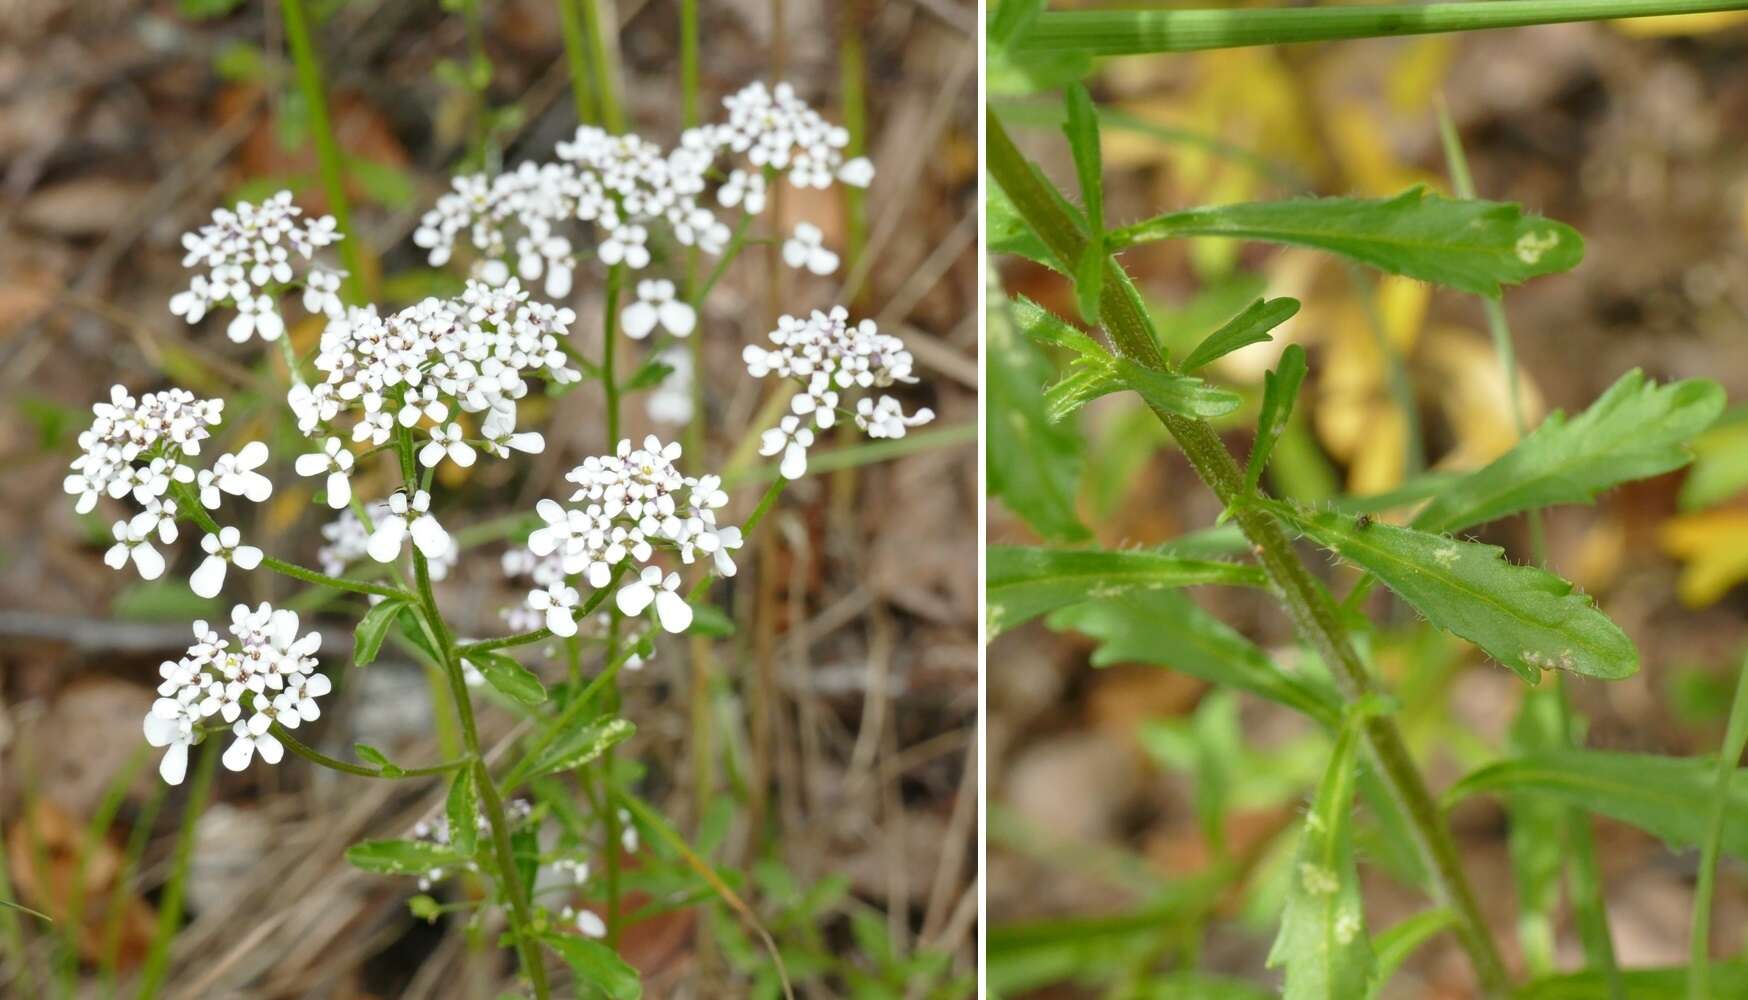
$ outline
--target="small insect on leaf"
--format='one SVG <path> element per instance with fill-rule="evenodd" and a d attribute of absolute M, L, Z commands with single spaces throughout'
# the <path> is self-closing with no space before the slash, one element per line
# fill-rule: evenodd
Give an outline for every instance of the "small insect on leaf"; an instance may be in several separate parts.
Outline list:
<path fill-rule="evenodd" d="M 1276 443 L 1288 424 L 1299 389 L 1307 372 L 1306 354 L 1301 346 L 1294 344 L 1286 348 L 1275 370 L 1266 374 L 1263 404 L 1259 416 L 1256 437 L 1247 465 L 1245 477 L 1246 492 L 1254 491 Z"/>

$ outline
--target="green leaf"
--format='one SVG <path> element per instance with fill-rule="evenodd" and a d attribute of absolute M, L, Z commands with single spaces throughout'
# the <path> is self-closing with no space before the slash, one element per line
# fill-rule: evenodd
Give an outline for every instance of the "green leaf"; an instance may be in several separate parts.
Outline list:
<path fill-rule="evenodd" d="M 987 489 L 990 496 L 998 498 L 1043 538 L 1060 541 L 1082 541 L 1091 535 L 1078 519 L 1076 501 L 1084 445 L 1073 426 L 1052 424 L 1039 389 L 1050 379 L 1050 366 L 1035 346 L 1016 333 L 1015 316 L 1020 304 L 1008 300 L 991 287 L 987 329 Z"/>
<path fill-rule="evenodd" d="M 487 682 L 502 694 L 524 705 L 534 706 L 544 703 L 547 699 L 546 689 L 537 676 L 511 657 L 501 653 L 487 651 L 467 654 L 467 659 L 478 667 Z"/>
<path fill-rule="evenodd" d="M 353 747 L 355 754 L 359 759 L 377 767 L 384 775 L 392 777 L 404 774 L 404 770 L 393 762 L 381 751 L 373 746 L 363 743 L 354 743 Z"/>
<path fill-rule="evenodd" d="M 1000 0 L 988 16 L 987 40 L 992 47 L 1005 47 L 1013 43 L 1028 30 L 1046 5 L 1046 0 Z"/>
<path fill-rule="evenodd" d="M 1057 608 L 1092 600 L 1104 600 L 1137 590 L 1152 590 L 1210 584 L 1265 586 L 1266 578 L 1259 568 L 1235 563 L 1186 559 L 1164 553 L 1141 551 L 1069 550 L 1008 546 L 989 546 L 986 559 L 988 620 L 991 637 Z"/>
<path fill-rule="evenodd" d="M 1376 576 L 1435 625 L 1472 642 L 1531 683 L 1539 682 L 1541 670 L 1558 669 L 1602 679 L 1620 679 L 1636 673 L 1639 663 L 1638 652 L 1629 638 L 1569 582 L 1544 570 L 1510 563 L 1498 547 L 1331 513 L 1301 512 L 1276 503 L 1273 508 L 1323 546 Z"/>
<path fill-rule="evenodd" d="M 1083 319 L 1090 324 L 1097 325 L 1100 321 L 1100 303 L 1107 255 L 1100 239 L 1094 237 L 1087 242 L 1075 267 L 1074 284 L 1078 308 Z"/>
<path fill-rule="evenodd" d="M 577 995 L 603 996 L 612 1000 L 638 1000 L 643 993 L 638 973 L 605 944 L 578 935 L 544 932 L 539 935 L 540 941 L 564 959 L 571 968 L 576 981 Z"/>
<path fill-rule="evenodd" d="M 449 825 L 451 845 L 455 851 L 464 857 L 472 857 L 477 849 L 477 811 L 474 767 L 462 767 L 456 771 L 446 801 L 446 813 Z"/>
<path fill-rule="evenodd" d="M 1099 257 L 1101 271 L 1105 253 L 1103 249 L 1104 217 L 1102 194 L 1102 167 L 1098 117 L 1097 110 L 1086 87 L 1077 81 L 1064 88 L 1066 115 L 1064 126 L 1083 199 L 1083 209 L 1091 242 L 1100 244 Z M 1077 280 L 1082 275 L 1077 267 Z"/>
<path fill-rule="evenodd" d="M 415 609 L 409 604 L 403 604 L 400 611 L 395 617 L 395 628 L 402 638 L 421 654 L 429 664 L 441 666 L 444 661 L 442 656 L 432 644 Z"/>
<path fill-rule="evenodd" d="M 1715 761 L 1702 757 L 1681 758 L 1656 755 L 1573 749 L 1546 752 L 1508 759 L 1482 768 L 1464 777 L 1444 794 L 1447 805 L 1479 793 L 1527 793 L 1555 799 L 1595 814 L 1610 817 L 1655 835 L 1675 849 L 1696 846 L 1705 834 L 1716 789 Z M 1724 827 L 1722 850 L 1736 858 L 1748 858 L 1748 786 L 1739 768 L 1733 772 L 1728 799 L 1729 822 Z"/>
<path fill-rule="evenodd" d="M 1515 204 L 1448 198 L 1417 187 L 1389 199 L 1305 198 L 1205 207 L 1163 215 L 1111 233 L 1111 250 L 1154 240 L 1192 236 L 1218 236 L 1309 247 L 1336 253 L 1379 269 L 1494 298 L 1500 295 L 1502 285 L 1516 284 L 1533 277 L 1568 270 L 1583 258 L 1583 241 L 1570 226 L 1525 213 Z"/>
<path fill-rule="evenodd" d="M 1691 1000 L 1686 990 L 1687 966 L 1644 968 L 1619 971 L 1622 993 L 1615 992 L 1609 971 L 1589 970 L 1540 978 L 1521 988 L 1512 995 L 1514 1000 L 1614 1000 L 1623 995 L 1634 1000 Z M 1748 965 L 1738 961 L 1710 962 L 1712 992 L 1709 997 L 1748 997 Z"/>
<path fill-rule="evenodd" d="M 1724 406 L 1724 392 L 1717 383 L 1699 378 L 1657 386 L 1636 369 L 1623 376 L 1587 409 L 1569 420 L 1557 410 L 1514 447 L 1487 466 L 1442 489 L 1414 520 L 1415 526 L 1433 532 L 1454 532 L 1527 510 L 1562 504 L 1589 503 L 1597 494 L 1622 483 L 1658 475 L 1685 465 L 1692 456 L 1685 445 L 1716 421 Z"/>
<path fill-rule="evenodd" d="M 1185 373 L 1193 372 L 1219 358 L 1248 345 L 1273 340 L 1269 331 L 1297 313 L 1301 304 L 1295 299 L 1283 297 L 1272 299 L 1259 299 L 1202 341 L 1183 361 L 1181 368 Z"/>
<path fill-rule="evenodd" d="M 636 391 L 655 387 L 661 384 L 674 370 L 673 366 L 657 359 L 653 358 L 646 361 L 622 384 L 621 389 L 625 391 Z"/>
<path fill-rule="evenodd" d="M 1086 603 L 1053 612 L 1047 622 L 1052 629 L 1079 631 L 1101 642 L 1090 660 L 1097 668 L 1119 663 L 1141 663 L 1166 667 L 1217 685 L 1234 687 L 1287 706 L 1331 726 L 1341 717 L 1340 699 L 1327 681 L 1281 669 L 1256 645 L 1182 595 L 1172 591 L 1138 591 L 1104 601 Z"/>
<path fill-rule="evenodd" d="M 636 731 L 636 726 L 624 718 L 610 717 L 595 720 L 562 737 L 546 750 L 538 762 L 529 771 L 528 778 L 575 769 L 595 760 L 612 747 L 630 738 Z"/>
<path fill-rule="evenodd" d="M 435 869 L 453 867 L 463 860 L 462 856 L 451 848 L 424 841 L 398 839 L 366 841 L 353 845 L 346 850 L 347 862 L 364 871 L 378 874 L 421 875 Z"/>
<path fill-rule="evenodd" d="M 1264 400 L 1259 415 L 1256 436 L 1247 464 L 1245 476 L 1246 493 L 1254 490 L 1278 440 L 1287 428 L 1296 399 L 1307 370 L 1306 353 L 1300 345 L 1292 344 L 1285 349 L 1275 369 L 1265 374 Z"/>
<path fill-rule="evenodd" d="M 687 633 L 711 638 L 723 638 L 733 635 L 736 630 L 734 621 L 716 605 L 703 601 L 690 604 L 694 613 L 692 623 L 687 629 Z"/>
<path fill-rule="evenodd" d="M 1377 971 L 1366 927 L 1353 850 L 1350 820 L 1354 797 L 1358 720 L 1342 727 L 1301 834 L 1279 931 L 1267 960 L 1268 967 L 1286 966 L 1283 996 L 1289 1000 L 1347 1000 L 1369 994 Z"/>
<path fill-rule="evenodd" d="M 1152 407 L 1192 418 L 1214 418 L 1233 412 L 1243 402 L 1236 392 L 1219 388 L 1193 376 L 1171 373 L 1147 367 L 1129 358 L 1113 358 L 1116 373 L 1128 387 L 1136 391 Z"/>
<path fill-rule="evenodd" d="M 364 615 L 355 630 L 354 663 L 358 666 L 365 666 L 375 661 L 388 632 L 408 602 L 396 599 L 386 599 L 371 607 Z"/>
<path fill-rule="evenodd" d="M 1377 971 L 1371 996 L 1376 997 L 1403 962 L 1419 947 L 1441 932 L 1457 925 L 1458 921 L 1453 911 L 1446 907 L 1435 907 L 1403 919 L 1389 928 L 1377 934 L 1373 943 Z"/>

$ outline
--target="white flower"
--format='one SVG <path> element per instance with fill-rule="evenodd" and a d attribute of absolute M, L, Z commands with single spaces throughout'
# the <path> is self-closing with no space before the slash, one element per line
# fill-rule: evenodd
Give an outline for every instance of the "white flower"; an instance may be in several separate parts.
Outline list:
<path fill-rule="evenodd" d="M 233 733 L 237 737 L 220 758 L 227 769 L 239 772 L 246 769 L 257 752 L 267 764 L 276 764 L 283 758 L 284 746 L 268 729 L 271 719 L 266 714 L 258 714 L 247 722 L 240 720 L 233 724 Z"/>
<path fill-rule="evenodd" d="M 867 157 L 856 157 L 845 162 L 838 170 L 836 175 L 839 180 L 852 187 L 865 188 L 870 185 L 874 176 L 874 168 L 872 163 Z"/>
<path fill-rule="evenodd" d="M 326 487 L 326 499 L 330 508 L 337 510 L 344 508 L 349 504 L 351 495 L 349 475 L 355 463 L 354 457 L 339 438 L 329 437 L 323 443 L 323 452 L 300 455 L 293 465 L 298 475 L 307 477 L 327 474 Z"/>
<path fill-rule="evenodd" d="M 864 397 L 858 401 L 855 424 L 873 438 L 903 438 L 908 428 L 928 423 L 933 419 L 932 410 L 923 407 L 910 417 L 904 414 L 900 403 L 894 397 L 882 395 L 877 401 Z"/>
<path fill-rule="evenodd" d="M 332 686 L 330 679 L 324 674 L 319 673 L 299 674 L 288 681 L 284 691 L 273 701 L 278 720 L 293 729 L 301 722 L 317 720 L 320 716 L 320 709 L 315 699 L 331 692 Z"/>
<path fill-rule="evenodd" d="M 686 349 L 676 345 L 657 354 L 654 360 L 673 369 L 665 379 L 648 394 L 645 403 L 649 418 L 656 423 L 675 425 L 689 423 L 693 413 L 693 368 L 690 355 Z"/>
<path fill-rule="evenodd" d="M 345 272 L 319 269 L 312 270 L 307 279 L 302 301 L 306 311 L 313 315 L 325 315 L 331 318 L 339 318 L 344 313 L 344 307 L 338 294 Z"/>
<path fill-rule="evenodd" d="M 643 339 L 659 325 L 677 338 L 688 336 L 695 327 L 696 315 L 692 305 L 676 300 L 676 288 L 672 281 L 664 280 L 642 280 L 637 285 L 637 300 L 620 312 L 620 327 L 632 339 Z"/>
<path fill-rule="evenodd" d="M 237 303 L 238 314 L 227 327 L 227 335 L 234 343 L 245 343 L 252 335 L 258 334 L 263 341 L 272 342 L 284 333 L 284 324 L 276 309 L 273 300 L 267 295 L 263 294 L 255 297 L 244 296 Z"/>
<path fill-rule="evenodd" d="M 189 579 L 191 588 L 199 597 L 215 598 L 222 588 L 228 564 L 235 563 L 241 570 L 252 570 L 262 562 L 263 554 L 258 547 L 242 545 L 237 527 L 227 526 L 220 529 L 218 534 L 206 534 L 202 540 L 202 547 L 209 554 Z"/>
<path fill-rule="evenodd" d="M 159 698 L 143 720 L 144 734 L 149 745 L 167 748 L 159 766 L 160 775 L 169 785 L 179 785 L 184 779 L 186 773 L 188 749 L 195 739 L 194 724 L 198 719 L 192 707 L 172 698 Z"/>
<path fill-rule="evenodd" d="M 639 834 L 630 814 L 627 810 L 621 809 L 617 811 L 621 829 L 621 845 L 626 853 L 636 853 L 640 846 Z"/>
<path fill-rule="evenodd" d="M 201 478 L 201 503 L 209 509 L 216 509 L 219 505 L 219 492 L 235 496 L 242 496 L 253 502 L 260 503 L 270 498 L 273 483 L 265 476 L 255 471 L 267 462 L 269 455 L 268 447 L 258 440 L 247 443 L 238 453 L 222 455 L 215 461 L 210 477 Z"/>
<path fill-rule="evenodd" d="M 169 544 L 177 540 L 179 532 L 176 520 L 177 508 L 175 501 L 167 498 L 156 497 L 146 503 L 143 510 L 130 520 L 130 533 L 139 536 L 149 535 L 155 532 L 162 543 Z"/>
<path fill-rule="evenodd" d="M 792 414 L 780 419 L 778 427 L 763 431 L 759 454 L 767 456 L 783 453 L 779 471 L 787 479 L 797 479 L 806 473 L 806 453 L 814 438 L 812 429 L 801 424 L 800 419 Z"/>
<path fill-rule="evenodd" d="M 581 599 L 579 593 L 573 588 L 559 582 L 545 588 L 532 590 L 528 595 L 527 603 L 533 610 L 543 613 L 546 627 L 556 635 L 563 637 L 573 636 L 579 631 L 575 618 Z"/>
<path fill-rule="evenodd" d="M 586 937 L 597 939 L 605 938 L 607 934 L 607 927 L 602 918 L 592 910 L 584 909 L 576 913 L 576 925 L 579 931 Z"/>
<path fill-rule="evenodd" d="M 829 275 L 836 271 L 840 259 L 835 253 L 823 247 L 823 232 L 815 225 L 801 221 L 795 227 L 792 237 L 784 242 L 782 249 L 783 259 L 788 266 L 795 269 L 805 269 L 817 275 Z"/>
<path fill-rule="evenodd" d="M 151 543 L 149 532 L 135 532 L 128 521 L 116 521 L 111 529 L 116 544 L 106 551 L 104 560 L 112 569 L 121 570 L 131 558 L 141 577 L 147 580 L 155 579 L 163 573 L 165 566 L 164 558 Z"/>
<path fill-rule="evenodd" d="M 182 317 L 191 325 L 199 322 L 213 303 L 213 298 L 207 278 L 203 275 L 196 274 L 192 280 L 189 288 L 172 296 L 169 307 L 172 314 Z"/>
<path fill-rule="evenodd" d="M 689 604 L 677 592 L 681 581 L 676 573 L 663 574 L 659 567 L 646 566 L 636 580 L 620 588 L 616 595 L 616 602 L 621 612 L 628 616 L 635 617 L 642 613 L 653 601 L 661 627 L 671 633 L 683 633 L 692 622 L 693 612 Z"/>
<path fill-rule="evenodd" d="M 414 544 L 427 558 L 438 559 L 448 555 L 452 548 L 451 539 L 434 516 L 429 513 L 430 497 L 428 491 L 418 490 L 410 501 L 404 492 L 396 492 L 388 500 L 389 510 L 377 519 L 375 529 L 367 542 L 366 552 L 377 562 L 391 562 L 399 556 L 406 536 L 410 531 Z"/>
<path fill-rule="evenodd" d="M 766 182 L 762 172 L 737 169 L 730 173 L 728 179 L 718 191 L 718 202 L 726 208 L 744 204 L 744 211 L 751 216 L 763 213 L 766 202 Z"/>
<path fill-rule="evenodd" d="M 492 409 L 481 426 L 487 452 L 508 458 L 512 450 L 530 454 L 538 454 L 544 450 L 544 437 L 538 432 L 515 432 L 515 411 L 511 409 Z"/>
<path fill-rule="evenodd" d="M 650 263 L 650 255 L 646 245 L 648 236 L 647 228 L 639 225 L 622 225 L 611 230 L 606 239 L 601 242 L 597 251 L 600 261 L 610 265 L 622 264 L 634 270 L 641 269 Z"/>
<path fill-rule="evenodd" d="M 466 442 L 460 425 L 452 422 L 445 427 L 432 428 L 430 441 L 418 452 L 419 463 L 428 468 L 435 467 L 446 455 L 456 464 L 464 468 L 472 466 L 476 459 L 476 452 Z"/>

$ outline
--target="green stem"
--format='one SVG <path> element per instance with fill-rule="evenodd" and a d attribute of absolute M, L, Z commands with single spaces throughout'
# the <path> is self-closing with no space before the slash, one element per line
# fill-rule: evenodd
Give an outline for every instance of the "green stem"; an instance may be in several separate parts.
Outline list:
<path fill-rule="evenodd" d="M 415 546 L 413 553 L 415 577 L 424 616 L 438 643 L 443 668 L 448 680 L 469 761 L 474 768 L 480 801 L 486 815 L 492 838 L 498 873 L 505 895 L 509 898 L 513 937 L 537 998 L 545 1000 L 550 994 L 541 953 L 533 931 L 534 924 L 528 895 L 519 875 L 511 842 L 508 821 L 498 789 L 485 763 L 471 702 L 454 639 L 440 614 L 431 585 L 427 560 Z"/>
<path fill-rule="evenodd" d="M 592 92 L 588 62 L 588 45 L 578 6 L 578 0 L 557 0 L 563 38 L 573 95 L 579 122 L 586 124 L 597 124 L 601 118 Z M 579 1 L 587 4 L 590 0 Z"/>
<path fill-rule="evenodd" d="M 616 353 L 618 304 L 625 271 L 623 263 L 609 267 L 605 291 L 602 327 L 603 343 L 601 367 L 601 377 L 605 393 L 606 413 L 606 432 L 605 453 L 612 454 L 620 439 L 621 389 L 617 380 L 615 357 Z"/>
<path fill-rule="evenodd" d="M 746 244 L 753 216 L 751 213 L 743 213 L 727 245 L 702 285 L 696 288 L 689 298 L 689 302 L 695 309 L 700 308 L 703 301 L 718 282 Z M 702 372 L 695 372 L 695 377 L 702 377 Z"/>
<path fill-rule="evenodd" d="M 1242 472 L 1209 423 L 1155 408 L 1155 414 L 1179 444 L 1192 466 L 1230 511 L 1277 590 L 1297 634 L 1328 667 L 1347 702 L 1358 703 L 1373 696 L 1374 683 L 1350 640 L 1335 602 L 1298 557 L 1280 524 L 1259 506 L 1249 501 Z M 1457 930 L 1484 992 L 1494 996 L 1507 991 L 1506 973 L 1446 825 L 1391 717 L 1369 714 L 1361 729 L 1385 784 L 1406 817 L 1439 897 L 1457 915 Z M 987 167 L 1028 224 L 1061 260 L 1078 261 L 1087 238 L 1005 133 L 997 116 L 987 112 Z M 1169 371 L 1155 333 L 1125 270 L 1107 257 L 1100 303 L 1103 324 L 1117 351 L 1146 366 Z"/>
<path fill-rule="evenodd" d="M 616 50 L 608 46 L 608 26 L 616 36 L 618 23 L 612 0 L 574 0 L 581 5 L 582 20 L 595 81 L 595 90 L 599 97 L 602 124 L 607 131 L 616 134 L 624 132 L 624 118 L 619 98 Z"/>
<path fill-rule="evenodd" d="M 199 755 L 178 835 L 171 873 L 159 905 L 159 919 L 144 967 L 137 996 L 142 1000 L 155 997 L 164 984 L 168 972 L 170 947 L 180 925 L 198 822 L 208 803 L 216 764 L 220 756 L 217 736 L 209 736 L 205 742 Z"/>
<path fill-rule="evenodd" d="M 332 576 L 273 557 L 264 555 L 259 566 L 308 583 L 354 593 L 400 599 L 410 599 L 411 595 L 399 589 L 382 585 Z M 176 499 L 178 514 L 184 514 L 208 534 L 218 534 L 221 528 L 200 503 L 194 490 L 186 484 L 172 483 L 171 489 Z"/>
<path fill-rule="evenodd" d="M 1707 1000 L 1714 995 L 1710 988 L 1710 958 L 1709 947 L 1711 910 L 1715 879 L 1732 780 L 1748 740 L 1748 660 L 1745 660 L 1739 676 L 1723 744 L 1716 765 L 1715 786 L 1702 849 L 1693 906 L 1690 939 L 1690 960 L 1687 987 L 1688 1000 Z"/>
<path fill-rule="evenodd" d="M 698 125 L 700 121 L 699 38 L 699 19 L 698 0 L 680 0 L 680 70 L 682 97 L 682 126 L 688 128 Z"/>
<path fill-rule="evenodd" d="M 320 175 L 332 215 L 342 238 L 338 243 L 338 252 L 347 273 L 342 283 L 342 296 L 348 304 L 358 305 L 366 300 L 362 283 L 365 276 L 362 249 L 352 226 L 349 201 L 346 193 L 344 159 L 331 124 L 320 62 L 311 40 L 304 0 L 282 0 L 281 5 L 286 36 L 316 149 Z"/>
<path fill-rule="evenodd" d="M 1248 46 L 1466 31 L 1581 21 L 1748 9 L 1748 0 L 1483 0 L 1468 2 L 1367 6 L 1265 9 L 1044 11 L 1016 45 L 1020 54 L 1071 51 L 1103 56 L 1192 51 Z"/>
<path fill-rule="evenodd" d="M 322 753 L 296 739 L 278 723 L 273 723 L 271 729 L 276 738 L 291 752 L 323 767 L 357 776 L 392 780 L 446 774 L 472 764 L 472 759 L 468 757 L 440 764 L 414 768 L 397 769 L 392 772 L 347 762 Z"/>

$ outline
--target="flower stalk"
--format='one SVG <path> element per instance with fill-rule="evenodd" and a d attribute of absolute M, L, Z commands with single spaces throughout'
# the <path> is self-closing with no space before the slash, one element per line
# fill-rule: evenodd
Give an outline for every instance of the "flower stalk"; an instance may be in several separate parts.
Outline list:
<path fill-rule="evenodd" d="M 305 102 L 323 186 L 336 227 L 344 237 L 336 248 L 347 272 L 342 279 L 342 292 L 348 304 L 359 304 L 365 300 L 363 280 L 365 276 L 361 242 L 355 238 L 345 183 L 344 158 L 331 123 L 320 62 L 311 38 L 308 15 L 303 0 L 282 0 L 281 7 L 287 40 L 300 90 Z"/>

